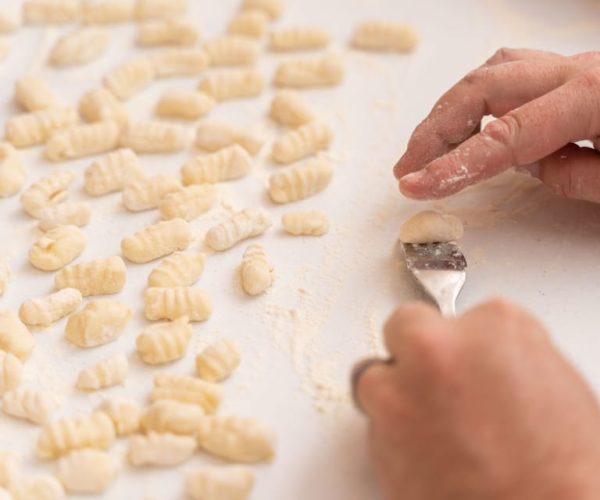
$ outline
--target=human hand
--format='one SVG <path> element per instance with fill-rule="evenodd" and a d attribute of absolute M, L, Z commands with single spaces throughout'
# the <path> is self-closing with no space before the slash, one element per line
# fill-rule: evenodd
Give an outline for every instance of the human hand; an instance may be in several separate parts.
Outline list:
<path fill-rule="evenodd" d="M 495 300 L 469 311 L 458 319 L 446 319 L 429 306 L 414 304 L 400 307 L 385 326 L 385 342 L 394 362 L 370 365 L 357 377 L 356 399 L 370 420 L 370 445 L 377 472 L 386 500 L 584 500 L 600 499 L 600 409 L 592 393 L 576 372 L 555 349 L 541 325 L 526 312 L 501 300 Z"/>
<path fill-rule="evenodd" d="M 591 52 L 569 57 L 547 52 L 524 49 L 501 49 L 482 66 L 472 72 L 440 98 L 429 115 L 416 129 L 410 139 L 407 150 L 393 169 L 402 193 L 414 199 L 434 199 L 443 198 L 513 167 L 527 167 L 558 194 L 571 198 L 600 202 L 600 90 L 600 52 Z M 487 115 L 499 117 L 479 132 L 481 119 Z M 572 143 L 588 139 L 592 140 L 596 148 L 580 148 Z"/>

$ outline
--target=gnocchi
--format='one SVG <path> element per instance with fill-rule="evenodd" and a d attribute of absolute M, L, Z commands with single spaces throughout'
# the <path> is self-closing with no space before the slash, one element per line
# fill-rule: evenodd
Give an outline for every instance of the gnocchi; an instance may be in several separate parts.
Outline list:
<path fill-rule="evenodd" d="M 2 409 L 5 414 L 16 418 L 25 420 L 37 424 L 44 424 L 49 421 L 52 416 L 59 406 L 59 401 L 55 394 L 47 391 L 28 388 L 17 388 L 5 393 L 2 398 Z"/>
<path fill-rule="evenodd" d="M 246 175 L 252 167 L 253 161 L 249 154 L 244 148 L 237 144 L 233 144 L 222 149 L 216 153 L 199 156 L 189 160 L 185 163 L 181 169 L 182 180 L 185 185 L 212 183 L 216 183 L 240 178 Z"/>
<path fill-rule="evenodd" d="M 77 226 L 60 226 L 49 231 L 33 244 L 28 254 L 29 262 L 36 268 L 43 271 L 55 271 L 69 264 L 79 256 L 84 251 L 86 244 L 86 239 L 82 231 Z"/>
<path fill-rule="evenodd" d="M 175 176 L 166 174 L 160 174 L 155 176 L 140 180 L 124 188 L 122 197 L 123 203 L 126 209 L 133 212 L 149 210 L 158 207 L 161 200 L 166 194 L 181 190 L 182 185 Z"/>
<path fill-rule="evenodd" d="M 217 198 L 217 191 L 215 187 L 209 184 L 202 185 L 193 185 L 172 193 L 165 195 L 159 205 L 159 210 L 162 218 L 166 220 L 171 220 L 176 218 L 180 218 L 190 222 L 195 219 L 212 208 Z"/>
<path fill-rule="evenodd" d="M 137 18 L 142 20 L 160 18 L 169 18 L 183 15 L 186 13 L 188 5 L 188 0 L 138 0 L 137 3 L 136 12 Z"/>
<path fill-rule="evenodd" d="M 374 51 L 395 52 L 409 52 L 415 49 L 418 43 L 419 37 L 415 29 L 410 26 L 391 21 L 365 21 L 357 26 L 352 37 L 352 44 L 355 48 Z"/>
<path fill-rule="evenodd" d="M 163 287 L 190 286 L 196 282 L 204 270 L 205 261 L 206 257 L 202 253 L 182 252 L 176 252 L 163 260 L 160 265 L 151 272 L 148 278 L 148 287 Z"/>
<path fill-rule="evenodd" d="M 214 108 L 216 102 L 211 96 L 203 92 L 176 90 L 172 90 L 163 94 L 157 104 L 155 110 L 155 114 L 162 117 L 172 117 L 184 119 L 197 119 L 207 114 L 210 110 Z"/>
<path fill-rule="evenodd" d="M 104 86 L 118 99 L 122 101 L 128 99 L 145 88 L 156 79 L 156 75 L 155 66 L 150 58 L 143 57 L 127 61 L 116 68 L 105 77 L 103 81 Z"/>
<path fill-rule="evenodd" d="M 16 149 L 9 143 L 0 143 L 0 198 L 10 197 L 18 193 L 24 184 L 26 176 L 26 171 L 24 167 L 22 159 Z"/>
<path fill-rule="evenodd" d="M 193 76 L 198 74 L 205 70 L 209 64 L 209 60 L 205 51 L 201 49 L 193 48 L 181 48 L 162 51 L 152 56 L 151 60 L 154 66 L 157 77 L 163 78 L 181 76 Z"/>
<path fill-rule="evenodd" d="M 10 280 L 11 274 L 11 269 L 7 259 L 3 258 L 5 259 L 0 259 L 0 296 L 3 295 L 7 288 Z"/>
<path fill-rule="evenodd" d="M 24 21 L 28 24 L 62 24 L 77 21 L 80 15 L 80 0 L 26 0 L 23 4 L 22 12 Z"/>
<path fill-rule="evenodd" d="M 26 359 L 33 349 L 34 343 L 33 337 L 27 327 L 22 323 L 17 314 L 7 310 L 0 310 L 0 350 L 4 351 L 13 355 L 22 361 Z"/>
<path fill-rule="evenodd" d="M 9 451 L 0 451 L 0 485 L 4 487 L 8 486 L 17 476 L 20 468 L 20 459 L 17 454 Z"/>
<path fill-rule="evenodd" d="M 333 132 L 330 127 L 323 123 L 315 121 L 302 126 L 285 134 L 274 142 L 272 150 L 272 157 L 275 162 L 282 164 L 287 164 L 295 162 L 329 147 L 333 139 Z"/>
<path fill-rule="evenodd" d="M 254 9 L 262 11 L 266 14 L 272 19 L 277 19 L 281 16 L 283 12 L 284 6 L 283 0 L 243 0 L 241 6 L 242 10 Z"/>
<path fill-rule="evenodd" d="M 320 236 L 327 233 L 329 229 L 329 224 L 327 216 L 321 212 L 317 211 L 297 211 L 284 214 L 281 219 L 284 230 L 288 233 L 295 236 Z"/>
<path fill-rule="evenodd" d="M 121 128 L 125 128 L 129 122 L 129 116 L 122 103 L 109 91 L 103 88 L 99 88 L 88 91 L 84 94 L 79 101 L 78 108 L 80 114 L 84 120 L 91 123 L 107 121 L 111 121 L 117 123 Z"/>
<path fill-rule="evenodd" d="M 150 226 L 138 232 L 131 236 L 124 238 L 121 242 L 121 250 L 123 254 L 129 261 L 140 264 L 149 262 L 164 256 L 169 255 L 178 250 L 183 250 L 188 247 L 191 241 L 191 229 L 188 223 L 184 219 L 177 218 L 167 221 L 163 221 Z"/>
<path fill-rule="evenodd" d="M 46 158 L 51 161 L 61 161 L 94 155 L 115 149 L 119 145 L 120 127 L 116 122 L 110 121 L 105 121 L 101 122 L 74 126 L 55 132 L 46 144 L 44 153 Z"/>
<path fill-rule="evenodd" d="M 151 321 L 164 319 L 173 321 L 182 316 L 188 316 L 190 321 L 204 321 L 209 318 L 212 312 L 212 301 L 208 295 L 203 290 L 190 287 L 179 287 L 159 288 L 153 287 L 145 290 L 144 295 L 145 314 L 147 319 Z"/>
<path fill-rule="evenodd" d="M 12 46 L 12 38 L 11 38 L 7 36 L 0 35 L 0 62 L 5 60 L 10 54 Z"/>
<path fill-rule="evenodd" d="M 25 477 L 22 476 L 17 478 L 9 484 L 9 490 L 12 500 L 30 500 L 34 499 L 47 500 L 60 500 L 65 498 L 65 493 L 63 488 L 59 481 L 51 475 L 47 474 L 40 474 L 35 476 Z"/>
<path fill-rule="evenodd" d="M 200 448 L 207 452 L 224 459 L 237 462 L 260 462 L 272 460 L 275 454 L 274 445 L 275 440 L 272 432 L 257 420 L 249 418 L 214 416 L 205 416 L 197 429 L 196 435 Z"/>
<path fill-rule="evenodd" d="M 136 154 L 131 149 L 123 148 L 108 154 L 102 158 L 93 162 L 85 171 L 84 176 L 84 186 L 85 192 L 91 196 L 100 196 L 117 191 L 121 191 L 131 184 L 145 178 L 145 173 Z"/>
<path fill-rule="evenodd" d="M 240 364 L 241 358 L 239 348 L 236 342 L 229 340 L 222 340 L 210 345 L 197 355 L 195 361 L 197 375 L 203 379 L 212 382 L 219 382 L 229 377 Z"/>
<path fill-rule="evenodd" d="M 299 127 L 307 124 L 311 122 L 315 119 L 315 115 L 301 94 L 296 91 L 290 90 L 282 90 L 277 93 L 272 102 L 270 113 L 271 118 L 281 125 L 292 127 Z"/>
<path fill-rule="evenodd" d="M 118 301 L 102 299 L 90 302 L 79 312 L 70 316 L 65 327 L 65 336 L 66 340 L 79 347 L 84 348 L 96 347 L 113 341 L 120 335 L 131 318 L 133 314 L 132 308 Z"/>
<path fill-rule="evenodd" d="M 39 227 L 42 231 L 48 231 L 62 225 L 68 225 L 81 227 L 87 225 L 91 217 L 92 210 L 90 204 L 86 202 L 67 202 L 56 205 L 40 209 L 38 213 Z"/>
<path fill-rule="evenodd" d="M 340 84 L 345 76 L 345 70 L 341 58 L 333 54 L 324 56 L 284 61 L 277 68 L 274 79 L 274 84 L 279 87 L 305 88 L 334 86 Z"/>
<path fill-rule="evenodd" d="M 188 321 L 188 317 L 183 316 L 170 323 L 165 323 L 151 326 L 142 332 L 136 340 L 137 352 L 141 360 L 146 364 L 155 365 L 168 363 L 182 358 L 185 354 L 187 347 L 192 335 L 192 328 Z"/>
<path fill-rule="evenodd" d="M 259 95 L 263 92 L 265 85 L 265 81 L 263 76 L 258 70 L 232 70 L 224 72 L 208 75 L 198 86 L 199 90 L 211 96 L 218 101 L 223 101 L 244 98 L 254 97 Z"/>
<path fill-rule="evenodd" d="M 140 427 L 141 411 L 140 406 L 133 400 L 125 398 L 113 398 L 105 400 L 96 410 L 101 411 L 107 414 L 113 422 L 117 435 L 123 436 L 138 432 Z"/>
<path fill-rule="evenodd" d="M 72 170 L 59 169 L 41 178 L 26 189 L 22 194 L 20 199 L 23 209 L 32 217 L 36 218 L 40 210 L 47 207 L 57 205 L 65 201 L 68 196 L 68 189 L 75 180 L 75 174 Z"/>
<path fill-rule="evenodd" d="M 146 121 L 132 124 L 125 130 L 120 139 L 120 146 L 131 149 L 137 153 L 172 153 L 180 151 L 185 148 L 187 141 L 187 132 L 182 126 L 166 122 L 158 121 Z"/>
<path fill-rule="evenodd" d="M 20 21 L 15 13 L 8 13 L 2 12 L 4 13 L 0 13 L 0 34 L 5 34 L 13 32 L 17 30 L 20 25 Z"/>
<path fill-rule="evenodd" d="M 240 269 L 242 287 L 247 294 L 253 296 L 261 294 L 273 284 L 273 269 L 269 263 L 264 248 L 258 244 L 252 244 L 245 251 Z"/>
<path fill-rule="evenodd" d="M 225 66 L 252 65 L 256 63 L 260 54 L 259 44 L 250 38 L 236 35 L 227 35 L 207 41 L 204 45 L 204 50 L 208 55 L 209 61 L 211 66 Z"/>
<path fill-rule="evenodd" d="M 15 85 L 15 99 L 20 106 L 26 111 L 31 112 L 53 108 L 58 106 L 58 100 L 55 94 L 46 81 L 38 76 L 30 74 L 18 79 Z"/>
<path fill-rule="evenodd" d="M 456 241 L 462 238 L 464 232 L 464 228 L 460 219 L 455 216 L 448 214 L 444 214 L 430 210 L 426 210 L 418 213 L 405 221 L 400 230 L 400 240 L 404 243 L 421 244 L 439 242 L 445 242 Z"/>
<path fill-rule="evenodd" d="M 74 108 L 68 107 L 56 107 L 54 108 L 16 115 L 8 119 L 5 126 L 5 134 L 6 140 L 16 147 L 21 148 L 38 145 L 46 142 L 55 131 L 78 124 L 78 117 L 77 112 Z"/>
<path fill-rule="evenodd" d="M 87 24 L 105 24 L 126 22 L 131 21 L 135 18 L 136 10 L 136 0 L 99 0 L 94 2 L 90 1 L 84 2 L 82 6 L 82 21 Z"/>
<path fill-rule="evenodd" d="M 51 51 L 49 57 L 49 63 L 54 66 L 61 67 L 80 65 L 88 63 L 100 57 L 108 48 L 110 41 L 110 33 L 103 28 L 94 26 L 90 26 L 77 29 L 61 37 L 54 46 Z"/>
<path fill-rule="evenodd" d="M 205 414 L 202 408 L 198 405 L 183 403 L 173 400 L 164 399 L 154 402 L 144 413 L 141 420 L 141 427 L 146 432 L 155 431 L 153 432 L 170 433 L 180 435 L 194 435 L 201 420 Z"/>
<path fill-rule="evenodd" d="M 128 374 L 128 362 L 125 354 L 119 354 L 101 361 L 100 362 L 85 369 L 80 372 L 76 383 L 76 387 L 81 390 L 89 391 L 93 391 L 118 385 L 123 384 Z"/>
<path fill-rule="evenodd" d="M 126 268 L 122 258 L 115 256 L 103 259 L 98 259 L 67 267 L 63 269 L 55 275 L 55 286 L 58 290 L 69 287 L 78 289 L 84 297 L 92 295 L 100 295 L 113 294 L 122 290 L 126 280 Z"/>
<path fill-rule="evenodd" d="M 261 235 L 271 226 L 271 220 L 269 215 L 264 209 L 247 209 L 236 213 L 228 220 L 212 227 L 206 235 L 205 242 L 210 248 L 216 251 L 223 251 L 228 249 L 240 242 L 246 239 Z"/>
<path fill-rule="evenodd" d="M 32 326 L 47 326 L 72 313 L 82 304 L 82 296 L 79 290 L 72 288 L 64 288 L 64 289 L 44 297 L 35 299 L 28 299 L 24 301 L 19 310 L 19 315 L 22 322 L 27 325 Z"/>
<path fill-rule="evenodd" d="M 195 142 L 196 147 L 205 151 L 214 152 L 235 144 L 242 146 L 249 153 L 254 156 L 258 154 L 262 148 L 264 143 L 263 139 L 256 134 L 250 132 L 236 127 L 223 122 L 215 121 L 208 121 L 200 124 L 197 128 Z"/>
<path fill-rule="evenodd" d="M 196 44 L 199 39 L 199 33 L 194 23 L 185 20 L 169 18 L 164 20 L 150 22 L 142 24 L 138 29 L 137 40 L 137 44 L 142 46 L 179 45 L 183 46 Z"/>
<path fill-rule="evenodd" d="M 330 42 L 330 38 L 327 32 L 321 28 L 313 26 L 303 26 L 301 27 L 295 27 L 274 31 L 270 33 L 269 42 L 269 46 L 270 50 L 280 52 L 324 48 L 328 46 Z"/>
<path fill-rule="evenodd" d="M 0 394 L 3 394 L 19 386 L 22 380 L 23 372 L 23 365 L 17 357 L 9 352 L 0 350 Z"/>
<path fill-rule="evenodd" d="M 106 490 L 118 472 L 118 467 L 116 462 L 107 452 L 91 448 L 83 448 L 71 452 L 60 459 L 57 466 L 55 474 L 67 492 L 77 494 L 99 494 Z"/>
<path fill-rule="evenodd" d="M 127 456 L 130 464 L 134 466 L 173 466 L 178 465 L 188 460 L 193 455 L 197 448 L 196 440 L 190 436 L 186 436 L 164 433 L 149 432 L 147 435 L 136 435 L 131 437 Z"/>
<path fill-rule="evenodd" d="M 326 188 L 330 182 L 333 175 L 333 169 L 328 161 L 317 159 L 308 162 L 301 166 L 288 169 L 271 175 L 269 181 L 268 192 L 273 202 L 281 204 L 289 203 L 303 199 L 318 193 Z"/>
<path fill-rule="evenodd" d="M 246 500 L 249 496 L 253 488 L 255 480 L 254 474 L 250 469 L 240 466 L 227 466 L 223 467 L 209 466 L 205 466 L 194 470 L 187 471 L 185 479 L 185 491 L 188 497 L 193 500 Z"/>
<path fill-rule="evenodd" d="M 66 454 L 73 450 L 85 448 L 106 449 L 115 441 L 115 431 L 112 421 L 104 412 L 95 412 L 91 414 L 69 418 L 65 418 L 48 422 L 43 428 L 37 441 L 37 456 L 41 459 L 54 459 Z"/>
<path fill-rule="evenodd" d="M 232 19 L 228 27 L 228 33 L 232 35 L 237 35 L 255 38 L 261 38 L 264 34 L 267 28 L 267 24 L 269 20 L 269 16 L 264 11 L 256 9 L 248 9 L 240 12 Z"/>
<path fill-rule="evenodd" d="M 153 402 L 161 400 L 171 400 L 198 405 L 206 412 L 211 414 L 216 412 L 221 402 L 223 395 L 223 390 L 219 385 L 188 376 L 163 373 L 154 376 L 154 388 L 151 394 L 151 399 Z"/>

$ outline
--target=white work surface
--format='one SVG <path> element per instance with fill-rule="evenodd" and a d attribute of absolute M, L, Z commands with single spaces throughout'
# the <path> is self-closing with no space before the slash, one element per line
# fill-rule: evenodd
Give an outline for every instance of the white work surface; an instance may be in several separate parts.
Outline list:
<path fill-rule="evenodd" d="M 288 0 L 286 13 L 278 25 L 312 23 L 326 27 L 334 37 L 336 49 L 343 52 L 347 68 L 346 82 L 338 88 L 306 92 L 307 97 L 323 119 L 335 126 L 336 138 L 331 155 L 337 165 L 334 180 L 324 193 L 290 207 L 273 207 L 264 193 L 265 180 L 276 168 L 263 158 L 249 177 L 222 187 L 224 206 L 266 206 L 273 215 L 275 225 L 262 240 L 277 271 L 274 287 L 263 297 L 249 299 L 241 291 L 235 274 L 245 245 L 208 258 L 206 269 L 198 284 L 214 297 L 214 313 L 208 322 L 194 325 L 195 335 L 185 359 L 166 369 L 179 373 L 193 373 L 194 354 L 205 342 L 220 337 L 237 339 L 243 350 L 243 364 L 226 385 L 222 413 L 259 417 L 279 436 L 275 463 L 253 467 L 258 476 L 253 500 L 369 500 L 379 498 L 366 455 L 366 428 L 348 398 L 347 374 L 354 360 L 378 351 L 380 325 L 397 304 L 421 297 L 392 250 L 400 223 L 409 215 L 430 205 L 408 201 L 400 196 L 390 171 L 414 127 L 444 90 L 502 46 L 522 46 L 572 53 L 600 48 L 600 5 L 597 1 L 497 0 Z M 442 205 L 464 217 L 467 227 L 463 245 L 469 264 L 467 284 L 458 307 L 462 310 L 492 296 L 502 295 L 529 308 L 546 322 L 560 348 L 572 359 L 596 388 L 600 388 L 598 306 L 600 207 L 565 201 L 514 175 Z M 151 265 L 129 265 L 126 289 L 116 297 L 136 308 L 134 319 L 117 342 L 91 350 L 76 349 L 63 339 L 64 321 L 35 333 L 36 347 L 26 366 L 26 384 L 54 391 L 66 397 L 60 415 L 84 414 L 109 395 L 127 395 L 145 403 L 155 370 L 142 365 L 135 355 L 135 337 L 144 325 L 141 297 Z M 96 86 L 110 68 L 134 54 L 134 26 L 109 27 L 114 36 L 109 53 L 88 67 L 57 71 L 44 66 L 45 53 L 62 29 L 24 29 L 17 35 L 10 58 L 0 66 L 0 120 L 18 111 L 12 100 L 14 79 L 29 70 L 40 70 L 66 103 L 75 104 L 82 92 Z M 9 257 L 14 276 L 0 306 L 16 310 L 25 298 L 52 292 L 53 275 L 33 270 L 26 259 L 28 247 L 40 234 L 14 198 L 0 201 L 0 254 Z M 95 210 L 91 224 L 84 229 L 89 243 L 80 261 L 117 254 L 121 238 L 158 219 L 155 211 L 131 215 L 121 207 L 119 194 L 91 200 Z M 353 25 L 367 18 L 395 19 L 415 25 L 423 39 L 416 53 L 409 55 L 375 55 L 346 50 Z M 215 462 L 200 454 L 176 470 L 134 470 L 126 465 L 104 498 L 164 500 L 182 498 L 182 469 Z M 132 367 L 125 386 L 88 395 L 76 392 L 73 384 L 81 368 L 117 352 L 127 352 Z M 273 139 L 278 129 L 266 119 L 272 89 L 257 99 L 227 103 L 216 108 L 211 116 L 254 127 Z M 38 464 L 33 455 L 39 428 L 0 416 L 0 448 L 22 453 L 27 471 L 52 471 L 52 464 Z M 321 238 L 293 238 L 282 234 L 279 218 L 289 208 L 322 209 L 331 219 L 331 233 Z M 222 33 L 239 0 L 191 0 L 190 18 L 198 22 L 207 38 Z M 159 93 L 169 87 L 194 88 L 199 78 L 161 81 L 126 104 L 136 119 L 150 118 Z M 141 158 L 149 173 L 176 172 L 191 150 L 179 155 Z M 30 182 L 57 167 L 42 160 L 40 148 L 25 152 Z M 212 223 L 225 217 L 226 209 L 220 208 L 194 222 L 194 249 L 202 249 L 202 236 Z M 88 199 L 81 189 L 82 173 L 90 158 L 67 164 L 80 173 L 71 199 Z M 266 54 L 259 65 L 270 78 L 276 61 L 286 57 Z M 111 451 L 120 457 L 125 451 L 126 441 L 121 440 Z"/>

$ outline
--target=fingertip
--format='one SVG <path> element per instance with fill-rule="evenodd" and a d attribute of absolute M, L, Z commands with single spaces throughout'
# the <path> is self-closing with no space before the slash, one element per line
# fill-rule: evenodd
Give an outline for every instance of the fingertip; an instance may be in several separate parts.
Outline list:
<path fill-rule="evenodd" d="M 399 191 L 405 196 L 412 199 L 420 200 L 427 199 L 427 192 L 424 185 L 424 179 L 426 176 L 421 172 L 416 172 L 403 176 L 399 181 Z"/>

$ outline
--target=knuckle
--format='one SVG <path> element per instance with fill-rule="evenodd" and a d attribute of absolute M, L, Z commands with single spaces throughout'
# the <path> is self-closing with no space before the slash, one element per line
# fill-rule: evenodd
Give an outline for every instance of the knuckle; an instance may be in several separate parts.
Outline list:
<path fill-rule="evenodd" d="M 484 306 L 485 307 L 490 309 L 497 317 L 506 318 L 511 317 L 516 315 L 519 309 L 512 303 L 506 299 L 501 297 L 497 297 L 488 301 Z"/>
<path fill-rule="evenodd" d="M 512 55 L 514 52 L 514 50 L 506 47 L 502 47 L 497 50 L 487 62 L 490 63 L 500 63 L 512 60 Z"/>
<path fill-rule="evenodd" d="M 600 67 L 597 67 L 584 72 L 581 76 L 580 79 L 582 85 L 587 89 L 600 94 Z"/>
<path fill-rule="evenodd" d="M 463 83 L 476 87 L 482 87 L 485 83 L 489 76 L 490 72 L 490 68 L 483 67 L 485 68 L 478 68 L 468 73 L 463 79 Z"/>
<path fill-rule="evenodd" d="M 486 126 L 482 133 L 483 135 L 488 137 L 508 148 L 510 148 L 520 134 L 521 126 L 516 114 L 511 112 L 498 119 L 491 122 Z"/>

